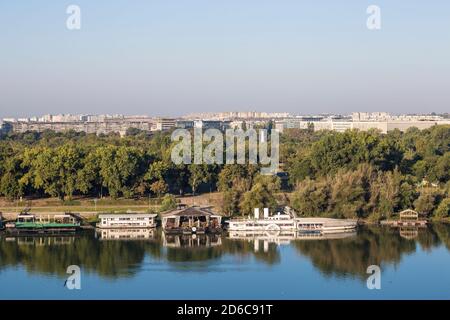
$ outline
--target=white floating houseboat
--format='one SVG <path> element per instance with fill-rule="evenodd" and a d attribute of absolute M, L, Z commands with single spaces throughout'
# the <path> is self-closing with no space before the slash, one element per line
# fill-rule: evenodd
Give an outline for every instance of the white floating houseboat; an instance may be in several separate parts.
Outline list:
<path fill-rule="evenodd" d="M 290 210 L 287 210 L 284 214 L 279 213 L 270 217 L 268 208 L 264 208 L 264 214 L 261 219 L 258 207 L 254 209 L 254 217 L 232 219 L 228 221 L 229 231 L 263 231 L 272 233 L 275 232 L 296 231 L 304 233 L 334 233 L 354 231 L 357 226 L 357 220 L 322 218 L 296 218 L 294 213 Z"/>
<path fill-rule="evenodd" d="M 100 222 L 96 226 L 101 229 L 105 229 L 112 228 L 110 229 L 129 228 L 152 228 L 156 227 L 156 220 L 157 214 L 135 213 L 125 213 L 121 214 L 100 214 L 99 217 Z"/>

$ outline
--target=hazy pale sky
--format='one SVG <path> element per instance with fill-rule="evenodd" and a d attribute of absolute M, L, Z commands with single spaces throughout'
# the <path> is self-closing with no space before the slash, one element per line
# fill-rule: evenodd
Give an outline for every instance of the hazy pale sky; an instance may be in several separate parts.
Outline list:
<path fill-rule="evenodd" d="M 355 111 L 386 111 L 394 113 L 434 112 L 450 112 L 450 0 L 390 0 L 313 0 L 309 1 L 293 0 L 81 0 L 65 1 L 43 0 L 0 1 L 0 117 L 15 117 L 57 113 L 113 113 L 163 115 L 172 116 L 193 112 L 247 110 L 288 112 L 304 114 L 327 112 L 344 113 Z M 81 9 L 81 30 L 70 31 L 66 27 L 66 7 L 76 3 Z M 381 30 L 371 31 L 366 28 L 367 7 L 373 4 L 381 7 Z"/>

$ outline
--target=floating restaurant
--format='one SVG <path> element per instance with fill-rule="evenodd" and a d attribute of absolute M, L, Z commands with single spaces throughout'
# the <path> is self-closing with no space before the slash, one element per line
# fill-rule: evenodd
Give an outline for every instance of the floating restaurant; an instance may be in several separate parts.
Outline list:
<path fill-rule="evenodd" d="M 122 214 L 100 214 L 99 217 L 100 222 L 97 224 L 97 228 L 104 229 L 110 228 L 114 229 L 125 228 L 153 228 L 157 226 L 156 220 L 157 214 L 135 213 L 124 213 Z"/>
<path fill-rule="evenodd" d="M 162 226 L 163 230 L 167 233 L 180 233 L 184 234 L 199 233 L 214 233 L 222 231 L 221 222 L 222 217 L 219 215 L 213 212 L 208 208 L 179 206 L 177 209 L 162 213 L 161 212 Z"/>
<path fill-rule="evenodd" d="M 407 209 L 402 211 L 399 213 L 399 219 L 397 220 L 385 220 L 381 221 L 382 226 L 383 225 L 388 225 L 394 227 L 425 227 L 427 224 L 427 220 L 423 219 L 419 219 L 419 213 L 416 211 L 411 209 Z"/>
<path fill-rule="evenodd" d="M 242 218 L 233 218 L 228 221 L 228 229 L 231 231 L 266 231 L 271 232 L 288 231 L 292 231 L 296 230 L 296 223 L 294 217 L 290 214 L 283 214 L 279 213 L 275 215 L 269 216 L 269 208 L 264 208 L 263 213 L 263 217 L 260 217 L 260 212 L 259 208 L 254 208 L 254 217 Z"/>
<path fill-rule="evenodd" d="M 23 232 L 51 233 L 68 232 L 73 232 L 80 228 L 81 223 L 79 217 L 71 213 L 57 214 L 38 215 L 26 213 L 20 213 L 17 217 L 16 222 L 9 222 L 5 225 L 8 232 L 16 233 Z"/>
<path fill-rule="evenodd" d="M 254 217 L 242 218 L 234 218 L 228 221 L 230 231 L 262 231 L 274 233 L 279 232 L 296 231 L 306 233 L 334 233 L 354 231 L 357 226 L 357 221 L 353 220 L 345 219 L 317 218 L 297 218 L 294 212 L 289 208 L 285 208 L 283 213 L 278 212 L 276 215 L 269 215 L 269 208 L 264 208 L 263 213 L 264 211 L 263 217 L 260 217 L 259 207 L 254 209 Z"/>

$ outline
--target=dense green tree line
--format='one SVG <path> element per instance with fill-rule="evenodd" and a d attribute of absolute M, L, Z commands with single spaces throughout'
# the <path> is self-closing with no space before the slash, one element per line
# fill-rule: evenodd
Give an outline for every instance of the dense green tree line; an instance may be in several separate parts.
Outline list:
<path fill-rule="evenodd" d="M 125 138 L 115 135 L 95 135 L 75 132 L 57 133 L 50 131 L 40 133 L 32 132 L 2 136 L 0 140 L 0 194 L 8 198 L 53 196 L 62 199 L 69 199 L 76 195 L 95 197 L 107 196 L 132 198 L 152 195 L 158 198 L 167 193 L 178 195 L 188 192 L 195 194 L 217 190 L 223 192 L 223 212 L 227 214 L 250 214 L 254 207 L 269 207 L 273 209 L 280 203 L 278 191 L 293 191 L 282 203 L 290 203 L 301 215 L 320 215 L 350 217 L 376 218 L 388 217 L 399 210 L 413 207 L 423 213 L 442 218 L 448 217 L 450 209 L 449 193 L 450 163 L 450 126 L 436 126 L 426 130 L 410 129 L 406 132 L 394 131 L 384 134 L 374 131 L 361 132 L 357 131 L 335 132 L 290 129 L 281 135 L 280 148 L 281 169 L 287 172 L 289 177 L 289 187 L 282 190 L 279 178 L 259 175 L 260 167 L 256 165 L 194 165 L 175 165 L 171 160 L 171 151 L 174 144 L 170 138 L 170 132 L 150 135 L 138 130 L 130 130 Z"/>
<path fill-rule="evenodd" d="M 344 133 L 324 132 L 309 135 L 303 139 L 307 144 L 297 143 L 299 132 L 288 132 L 283 138 L 284 148 L 290 150 L 285 159 L 287 170 L 290 174 L 290 180 L 295 189 L 291 197 L 291 204 L 301 215 L 321 215 L 354 218 L 388 218 L 394 213 L 407 208 L 414 208 L 421 213 L 440 218 L 448 217 L 450 213 L 449 197 L 450 157 L 450 126 L 436 126 L 430 129 L 421 131 L 413 127 L 406 132 L 394 131 L 384 134 L 373 131 L 364 132 L 348 131 Z"/>

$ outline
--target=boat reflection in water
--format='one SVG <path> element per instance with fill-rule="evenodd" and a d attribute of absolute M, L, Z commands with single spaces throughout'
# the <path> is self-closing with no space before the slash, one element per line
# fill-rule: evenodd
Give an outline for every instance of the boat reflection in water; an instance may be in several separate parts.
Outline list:
<path fill-rule="evenodd" d="M 234 240 L 244 240 L 250 242 L 254 241 L 254 251 L 256 252 L 260 251 L 260 242 L 263 241 L 263 251 L 268 252 L 269 248 L 269 244 L 273 243 L 279 246 L 282 245 L 289 245 L 292 241 L 301 240 L 328 240 L 349 238 L 357 235 L 356 231 L 350 232 L 332 233 L 334 234 L 316 232 L 318 233 L 308 233 L 293 231 L 282 231 L 278 232 L 268 231 L 253 232 L 249 231 L 230 231 L 228 237 Z"/>
<path fill-rule="evenodd" d="M 419 234 L 419 230 L 418 227 L 400 227 L 399 229 L 399 233 L 402 238 L 410 240 L 417 238 Z"/>
<path fill-rule="evenodd" d="M 163 231 L 162 234 L 162 243 L 164 247 L 175 248 L 192 248 L 211 247 L 222 246 L 222 239 L 220 234 L 177 234 L 167 233 Z"/>
<path fill-rule="evenodd" d="M 67 245 L 71 245 L 75 243 L 76 236 L 70 235 L 64 235 L 52 236 L 48 235 L 44 236 L 31 236 L 9 236 L 5 237 L 5 241 L 9 243 L 15 243 L 19 246 L 28 246 L 26 245 L 35 246 L 48 246 Z"/>
<path fill-rule="evenodd" d="M 123 228 L 110 228 L 106 229 L 96 229 L 96 236 L 101 240 L 155 240 L 155 229 L 151 228 L 131 228 L 127 229 Z"/>

